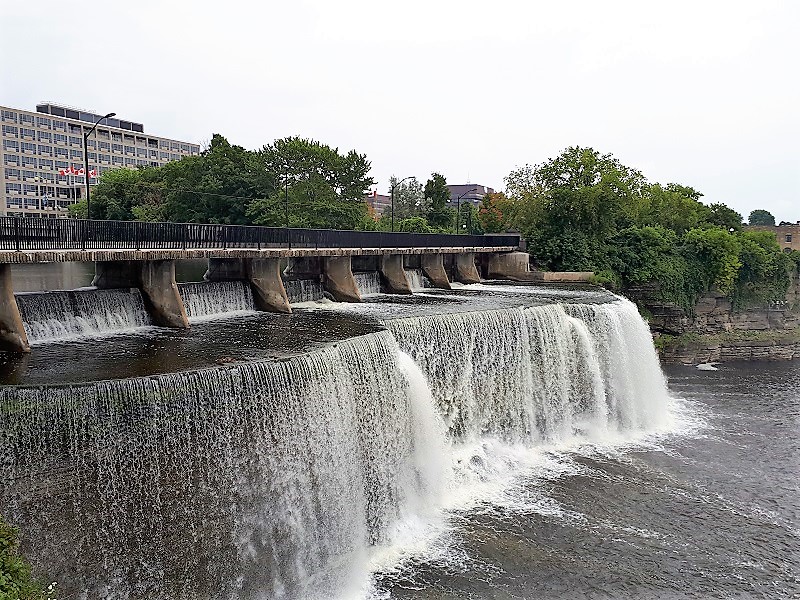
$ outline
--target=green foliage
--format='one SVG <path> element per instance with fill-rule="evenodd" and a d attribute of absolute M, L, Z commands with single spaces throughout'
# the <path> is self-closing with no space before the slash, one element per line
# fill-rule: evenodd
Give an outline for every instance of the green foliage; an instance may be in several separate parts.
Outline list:
<path fill-rule="evenodd" d="M 526 240 L 535 263 L 545 270 L 593 270 L 599 283 L 625 288 L 647 286 L 662 300 L 675 303 L 691 312 L 699 296 L 713 289 L 731 298 L 735 306 L 774 302 L 784 298 L 789 284 L 789 273 L 796 263 L 791 256 L 781 252 L 772 233 L 742 232 L 742 216 L 724 204 L 703 205 L 700 191 L 678 184 L 649 184 L 638 171 L 625 166 L 609 155 L 603 155 L 589 148 L 572 147 L 553 159 L 535 167 L 527 166 L 512 172 L 505 180 L 512 208 L 511 225 L 519 228 Z M 498 230 L 498 219 L 487 206 L 484 218 L 488 230 Z"/>
<path fill-rule="evenodd" d="M 424 189 L 421 183 L 412 178 L 400 183 L 397 178 L 393 176 L 390 179 L 390 196 L 393 189 L 394 201 L 394 215 L 395 221 L 413 217 L 425 217 L 428 211 L 428 204 L 425 198 Z"/>
<path fill-rule="evenodd" d="M 484 232 L 489 233 L 495 233 L 504 231 L 511 227 L 513 223 L 515 215 L 515 203 L 501 192 L 499 193 L 488 193 L 482 198 L 481 203 L 477 210 L 477 215 L 480 225 Z"/>
<path fill-rule="evenodd" d="M 756 209 L 751 212 L 748 218 L 748 222 L 750 225 L 773 226 L 775 225 L 775 218 L 769 211 L 761 209 Z"/>
<path fill-rule="evenodd" d="M 459 208 L 457 234 L 483 235 L 485 231 L 480 220 L 478 210 L 475 205 L 470 202 L 466 202 L 461 204 Z"/>
<path fill-rule="evenodd" d="M 0 599 L 7 600 L 39 600 L 45 597 L 44 590 L 32 577 L 29 565 L 19 553 L 18 530 L 7 524 L 0 517 Z"/>

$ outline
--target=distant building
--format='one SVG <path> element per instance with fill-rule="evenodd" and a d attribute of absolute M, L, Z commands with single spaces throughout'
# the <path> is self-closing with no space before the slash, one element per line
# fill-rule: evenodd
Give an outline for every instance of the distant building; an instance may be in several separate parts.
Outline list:
<path fill-rule="evenodd" d="M 784 252 L 789 252 L 792 250 L 800 251 L 800 221 L 794 224 L 783 222 L 779 225 L 773 226 L 748 226 L 747 229 L 765 231 L 769 231 L 775 234 L 778 242 Z"/>
<path fill-rule="evenodd" d="M 479 205 L 484 196 L 488 193 L 494 193 L 495 190 L 486 186 L 468 183 L 468 184 L 447 185 L 450 191 L 450 204 L 454 207 L 459 203 L 458 199 L 461 195 L 460 204 L 468 202 L 474 205 Z"/>
<path fill-rule="evenodd" d="M 2 161 L 0 165 L 0 215 L 16 216 L 65 217 L 67 206 L 81 200 L 85 194 L 83 135 L 103 116 L 50 103 L 37 104 L 36 112 L 0 106 L 0 139 L 2 143 Z M 156 166 L 200 153 L 200 145 L 145 134 L 142 124 L 110 117 L 98 125 L 87 142 L 90 184 L 94 184 L 101 175 L 109 170 L 123 167 Z"/>
<path fill-rule="evenodd" d="M 365 200 L 367 203 L 374 211 L 376 218 L 380 218 L 384 213 L 389 214 L 391 207 L 391 196 L 379 194 L 375 191 L 365 196 Z"/>

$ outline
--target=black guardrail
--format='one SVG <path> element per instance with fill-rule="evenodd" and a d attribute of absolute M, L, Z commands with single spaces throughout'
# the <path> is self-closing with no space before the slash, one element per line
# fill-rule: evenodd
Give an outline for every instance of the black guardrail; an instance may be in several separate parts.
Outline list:
<path fill-rule="evenodd" d="M 514 234 L 467 235 L 286 228 L 234 225 L 94 220 L 0 217 L 0 250 L 22 251 L 39 250 L 169 249 L 254 248 L 401 248 L 428 247 L 486 247 L 519 246 L 519 236 Z"/>

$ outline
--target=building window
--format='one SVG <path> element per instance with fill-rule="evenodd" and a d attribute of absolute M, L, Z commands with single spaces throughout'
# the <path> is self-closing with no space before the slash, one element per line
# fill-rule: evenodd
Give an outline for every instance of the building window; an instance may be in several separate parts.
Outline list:
<path fill-rule="evenodd" d="M 36 145 L 35 143 L 27 142 L 22 142 L 21 145 L 21 151 L 24 152 L 28 152 L 35 153 L 36 151 Z"/>
<path fill-rule="evenodd" d="M 69 132 L 73 134 L 83 135 L 82 134 L 82 127 L 79 125 L 69 124 Z"/>
<path fill-rule="evenodd" d="M 19 152 L 19 143 L 14 140 L 5 139 L 3 142 L 3 146 L 4 150 Z"/>
<path fill-rule="evenodd" d="M 83 152 L 79 150 L 70 150 L 70 158 L 74 160 L 82 160 L 83 158 Z"/>
<path fill-rule="evenodd" d="M 787 243 L 791 243 L 792 241 L 792 234 L 786 234 L 785 237 L 785 242 Z"/>
<path fill-rule="evenodd" d="M 41 128 L 50 129 L 51 125 L 51 120 L 48 118 L 41 117 L 37 117 L 36 119 L 36 123 L 37 127 Z"/>
<path fill-rule="evenodd" d="M 22 184 L 18 183 L 6 183 L 6 194 L 22 194 Z"/>
<path fill-rule="evenodd" d="M 149 157 L 152 159 L 158 159 L 159 153 L 158 155 L 158 151 L 154 150 L 150 150 L 149 153 Z"/>
<path fill-rule="evenodd" d="M 57 148 L 59 147 L 55 148 L 55 157 L 58 158 L 69 158 L 69 151 L 65 148 Z"/>
<path fill-rule="evenodd" d="M 96 141 L 92 139 L 88 139 L 86 144 L 88 148 L 96 149 L 97 145 Z"/>
<path fill-rule="evenodd" d="M 180 156 L 177 154 L 171 154 L 171 160 L 175 161 L 180 159 Z"/>
<path fill-rule="evenodd" d="M 39 144 L 38 147 L 38 153 L 40 154 L 44 154 L 52 156 L 53 150 L 51 146 Z"/>
<path fill-rule="evenodd" d="M 124 146 L 124 151 L 126 155 L 134 156 L 136 152 L 135 148 L 132 146 L 126 146 L 128 145 Z"/>
<path fill-rule="evenodd" d="M 27 170 L 23 170 L 25 171 L 22 171 L 22 177 L 24 181 L 34 181 L 36 178 L 36 172 Z"/>
<path fill-rule="evenodd" d="M 136 151 L 136 156 L 138 157 L 147 158 L 148 154 L 148 152 L 146 148 L 137 148 Z"/>
<path fill-rule="evenodd" d="M 57 130 L 66 131 L 67 127 L 67 123 L 64 121 L 57 120 L 53 120 L 52 124 L 53 128 L 53 129 Z"/>
<path fill-rule="evenodd" d="M 21 112 L 19 116 L 20 124 L 30 125 L 33 126 L 34 124 L 34 115 L 25 114 Z"/>
<path fill-rule="evenodd" d="M 123 148 L 122 144 L 112 144 L 111 146 L 112 152 L 116 152 L 121 153 L 123 152 Z"/>
<path fill-rule="evenodd" d="M 34 139 L 35 137 L 35 131 L 34 129 L 26 128 L 21 128 L 20 134 L 21 133 L 22 138 L 27 138 Z"/>
<path fill-rule="evenodd" d="M 37 162 L 37 160 L 35 156 L 22 156 L 22 158 L 21 162 L 23 167 L 29 167 L 36 168 Z"/>
<path fill-rule="evenodd" d="M 124 164 L 123 159 L 124 161 L 123 157 L 119 156 L 113 156 L 112 164 L 117 165 L 123 166 Z"/>
<path fill-rule="evenodd" d="M 17 155 L 8 154 L 4 154 L 4 164 L 7 165 L 11 165 L 18 166 L 19 164 L 19 156 Z"/>
<path fill-rule="evenodd" d="M 62 134 L 57 133 L 53 135 L 53 142 L 57 144 L 62 144 L 66 145 L 67 141 L 67 136 L 64 134 Z"/>
<path fill-rule="evenodd" d="M 91 161 L 96 162 L 97 160 L 97 153 L 95 152 L 88 152 L 88 159 Z"/>
<path fill-rule="evenodd" d="M 169 150 L 170 146 L 168 141 L 163 141 L 162 139 L 159 144 L 159 148 L 163 150 Z"/>
<path fill-rule="evenodd" d="M 15 168 L 6 168 L 5 170 L 6 178 L 9 179 L 19 179 L 20 175 L 20 170 Z"/>
<path fill-rule="evenodd" d="M 18 137 L 18 129 L 16 126 L 8 125 L 2 125 L 2 135 L 8 137 Z"/>
<path fill-rule="evenodd" d="M 116 132 L 112 132 L 111 135 L 111 140 L 115 142 L 122 142 L 122 134 Z"/>
<path fill-rule="evenodd" d="M 97 129 L 96 132 L 97 136 L 102 139 L 109 140 L 110 138 L 110 134 L 108 130 L 101 130 Z"/>
<path fill-rule="evenodd" d="M 106 152 L 110 151 L 110 145 L 108 142 L 104 142 L 100 141 L 98 145 L 99 146 L 99 150 L 105 150 Z"/>
<path fill-rule="evenodd" d="M 126 134 L 125 136 L 124 134 L 124 139 L 125 143 L 134 144 L 135 144 L 135 136 Z"/>
<path fill-rule="evenodd" d="M 82 141 L 79 137 L 70 136 L 69 139 L 69 144 L 71 145 L 75 145 L 79 146 L 82 145 Z"/>
<path fill-rule="evenodd" d="M 134 167 L 135 165 L 135 159 L 131 158 L 125 158 L 125 166 L 128 167 Z"/>
<path fill-rule="evenodd" d="M 52 142 L 52 134 L 49 132 L 43 132 L 39 131 L 37 137 L 38 141 L 42 142 L 42 141 L 50 143 Z"/>
<path fill-rule="evenodd" d="M 1 115 L 2 121 L 12 122 L 17 123 L 17 115 L 15 112 L 7 110 L 2 110 Z"/>

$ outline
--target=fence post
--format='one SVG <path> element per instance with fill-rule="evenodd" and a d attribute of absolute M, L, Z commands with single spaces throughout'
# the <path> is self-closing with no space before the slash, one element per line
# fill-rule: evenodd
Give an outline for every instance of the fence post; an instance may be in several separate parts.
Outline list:
<path fill-rule="evenodd" d="M 20 240 L 20 234 L 19 217 L 15 217 L 14 221 L 15 227 L 15 243 L 16 251 L 19 252 L 21 251 Z"/>
<path fill-rule="evenodd" d="M 88 232 L 88 228 L 87 221 L 85 220 L 81 220 L 80 223 L 82 227 L 83 231 L 82 232 L 82 243 L 81 250 L 84 251 L 86 250 L 86 244 Z"/>
<path fill-rule="evenodd" d="M 141 239 L 140 232 L 140 225 L 138 221 L 134 221 L 135 241 L 135 247 L 137 251 L 141 250 L 140 245 L 141 247 L 140 237 Z"/>
<path fill-rule="evenodd" d="M 188 230 L 188 224 L 183 224 L 182 231 L 181 229 L 182 237 L 182 250 L 186 250 L 187 246 Z"/>
<path fill-rule="evenodd" d="M 222 224 L 223 232 L 223 249 L 227 249 L 227 226 L 223 225 Z"/>

